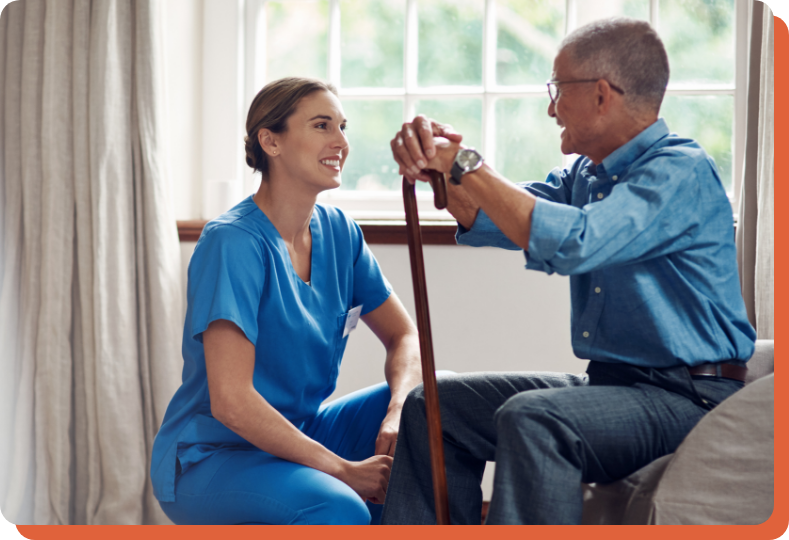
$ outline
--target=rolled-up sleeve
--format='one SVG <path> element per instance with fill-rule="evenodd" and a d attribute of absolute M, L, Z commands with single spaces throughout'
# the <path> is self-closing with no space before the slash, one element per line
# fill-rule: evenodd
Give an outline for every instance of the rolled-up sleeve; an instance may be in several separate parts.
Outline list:
<path fill-rule="evenodd" d="M 471 229 L 467 229 L 459 224 L 456 234 L 456 240 L 458 244 L 476 247 L 496 247 L 509 250 L 519 250 L 523 249 L 513 242 L 503 233 L 499 229 L 481 208 Z"/>
<path fill-rule="evenodd" d="M 485 212 L 480 209 L 476 219 L 470 230 L 459 224 L 456 234 L 456 240 L 458 244 L 476 247 L 495 247 L 510 250 L 523 250 L 519 246 L 502 233 Z M 572 175 L 570 171 L 556 168 L 550 172 L 544 182 L 526 182 L 515 184 L 540 199 L 561 203 L 567 203 L 570 197 Z"/>
<path fill-rule="evenodd" d="M 529 248 L 527 254 L 527 268 L 565 275 L 585 273 L 607 266 L 631 263 L 681 250 L 692 242 L 693 235 L 699 224 L 695 208 L 702 196 L 699 190 L 698 176 L 692 167 L 687 170 L 647 168 L 639 175 L 615 187 L 600 201 L 578 207 L 538 200 L 533 212 Z M 699 167 L 710 167 L 704 161 Z"/>

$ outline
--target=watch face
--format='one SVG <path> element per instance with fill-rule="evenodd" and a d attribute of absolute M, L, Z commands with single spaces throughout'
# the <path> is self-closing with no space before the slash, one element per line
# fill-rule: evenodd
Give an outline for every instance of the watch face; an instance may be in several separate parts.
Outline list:
<path fill-rule="evenodd" d="M 466 149 L 460 152 L 457 158 L 458 164 L 464 169 L 468 169 L 472 168 L 477 164 L 480 159 L 480 155 L 473 150 Z"/>

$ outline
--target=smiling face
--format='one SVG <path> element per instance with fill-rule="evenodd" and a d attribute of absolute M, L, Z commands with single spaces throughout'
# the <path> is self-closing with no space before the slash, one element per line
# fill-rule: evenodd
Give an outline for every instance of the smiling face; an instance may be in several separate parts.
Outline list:
<path fill-rule="evenodd" d="M 561 128 L 561 151 L 565 154 L 575 153 L 588 156 L 598 136 L 594 129 L 595 125 L 597 108 L 596 104 L 595 83 L 558 84 L 559 94 L 555 104 L 551 102 L 548 109 L 549 116 L 554 117 Z M 571 81 L 589 78 L 583 76 L 574 68 L 566 51 L 561 51 L 554 60 L 553 81 Z"/>
<path fill-rule="evenodd" d="M 324 91 L 317 91 L 300 99 L 295 112 L 287 119 L 287 130 L 283 133 L 275 135 L 276 143 L 274 149 L 276 153 L 271 161 L 272 174 L 281 174 L 289 179 L 321 191 L 338 187 L 341 183 L 341 173 L 349 151 L 349 144 L 344 132 L 346 121 L 340 101 L 334 94 Z"/>

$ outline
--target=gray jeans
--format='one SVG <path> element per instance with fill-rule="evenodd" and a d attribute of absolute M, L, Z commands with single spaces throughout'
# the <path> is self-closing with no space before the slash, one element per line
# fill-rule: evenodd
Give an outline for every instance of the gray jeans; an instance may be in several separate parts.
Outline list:
<path fill-rule="evenodd" d="M 496 461 L 493 493 L 486 524 L 579 524 L 582 516 L 582 482 L 610 482 L 626 476 L 663 455 L 673 452 L 704 414 L 743 385 L 730 379 L 690 376 L 686 368 L 653 369 L 591 362 L 585 375 L 540 372 L 459 374 L 439 377 L 438 382 L 451 519 L 452 524 L 480 524 L 482 494 L 480 485 L 486 461 Z M 381 524 L 435 524 L 435 516 L 423 390 L 419 386 L 410 393 L 404 405 L 395 456 Z"/>

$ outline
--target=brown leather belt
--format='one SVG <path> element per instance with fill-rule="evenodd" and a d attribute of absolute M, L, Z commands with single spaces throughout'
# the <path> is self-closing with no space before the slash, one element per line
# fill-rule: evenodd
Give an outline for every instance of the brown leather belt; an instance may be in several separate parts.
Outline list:
<path fill-rule="evenodd" d="M 744 382 L 747 374 L 747 367 L 728 363 L 707 363 L 688 368 L 688 370 L 692 376 L 709 376 L 726 378 Z"/>

